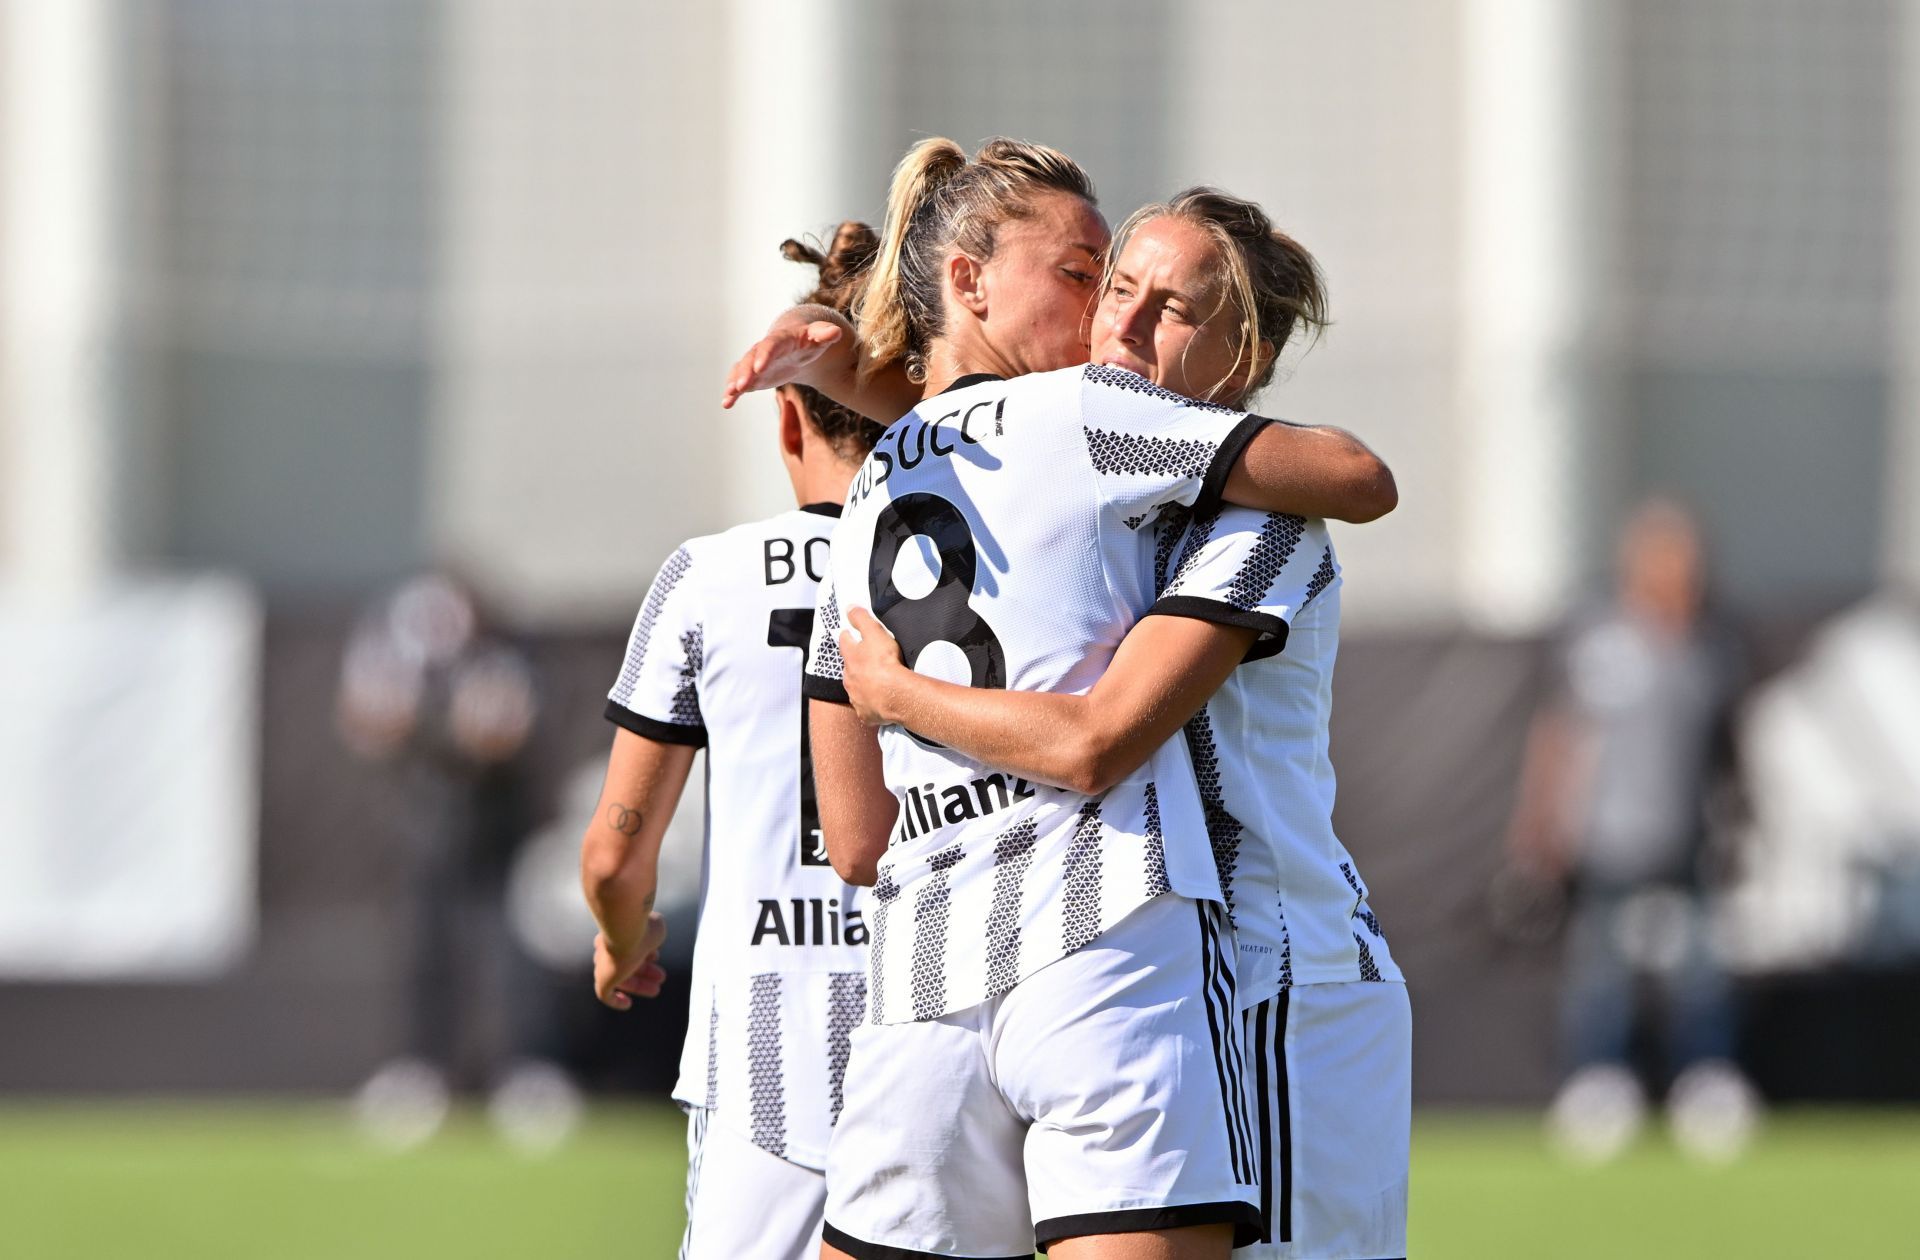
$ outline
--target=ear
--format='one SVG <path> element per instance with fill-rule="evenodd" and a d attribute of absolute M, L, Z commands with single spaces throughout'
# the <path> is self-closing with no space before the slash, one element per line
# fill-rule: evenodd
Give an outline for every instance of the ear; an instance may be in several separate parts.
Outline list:
<path fill-rule="evenodd" d="M 1263 376 L 1274 360 L 1276 352 L 1273 343 L 1268 339 L 1262 337 L 1249 360 L 1245 380 L 1249 387 Z"/>
<path fill-rule="evenodd" d="M 947 259 L 946 274 L 949 288 L 955 301 L 972 313 L 977 318 L 984 318 L 988 308 L 988 287 L 983 264 L 965 253 L 957 251 Z"/>
<path fill-rule="evenodd" d="M 801 457 L 805 446 L 808 421 L 804 405 L 797 390 L 784 386 L 774 390 L 778 412 L 778 424 L 779 440 L 783 454 L 795 460 Z"/>

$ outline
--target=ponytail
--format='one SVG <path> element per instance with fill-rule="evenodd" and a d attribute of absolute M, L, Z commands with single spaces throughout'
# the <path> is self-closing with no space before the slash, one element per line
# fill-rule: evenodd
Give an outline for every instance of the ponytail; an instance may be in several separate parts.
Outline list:
<path fill-rule="evenodd" d="M 912 239 L 914 222 L 933 207 L 935 194 L 967 167 L 967 154 L 958 144 L 946 138 L 931 138 L 915 144 L 896 167 L 890 184 L 879 249 L 854 313 L 869 356 L 861 366 L 863 374 L 903 358 L 908 360 L 910 377 L 917 364 L 924 380 L 924 357 L 932 313 L 938 309 L 937 287 L 930 306 L 922 273 L 924 259 L 906 257 L 908 249 L 921 243 Z"/>

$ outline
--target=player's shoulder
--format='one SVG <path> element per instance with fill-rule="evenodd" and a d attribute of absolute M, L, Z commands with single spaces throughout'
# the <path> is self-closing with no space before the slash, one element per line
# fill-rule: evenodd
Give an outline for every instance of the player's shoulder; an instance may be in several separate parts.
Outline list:
<path fill-rule="evenodd" d="M 768 516 L 741 523 L 700 540 L 713 549 L 751 547 L 770 537 L 791 536 L 797 533 L 830 534 L 837 525 L 841 512 L 840 504 L 811 504 L 804 507 L 789 508 Z"/>
<path fill-rule="evenodd" d="M 1341 568 L 1337 549 L 1327 522 L 1322 518 L 1293 518 L 1303 522 L 1298 546 L 1299 552 L 1307 558 L 1319 555 L 1322 566 L 1337 575 Z"/>
<path fill-rule="evenodd" d="M 1238 409 L 1211 402 L 1194 399 L 1165 388 L 1138 374 L 1122 368 L 1096 364 L 1087 364 L 1067 371 L 1079 374 L 1079 384 L 1088 399 L 1113 402 L 1156 403 L 1163 405 L 1191 408 L 1225 414 L 1241 414 Z"/>
<path fill-rule="evenodd" d="M 718 531 L 685 539 L 678 549 L 697 565 L 705 561 L 709 569 L 728 562 L 758 558 L 769 539 L 830 535 L 838 522 L 839 504 L 792 508 L 764 517 L 742 522 Z"/>
<path fill-rule="evenodd" d="M 661 563 L 649 597 L 656 599 L 676 595 L 681 599 L 692 597 L 715 578 L 716 573 L 725 569 L 732 558 L 741 553 L 755 535 L 750 533 L 758 523 L 749 523 L 717 532 L 687 537 L 677 544 Z"/>
<path fill-rule="evenodd" d="M 1203 550 L 1227 554 L 1253 547 L 1277 551 L 1281 563 L 1291 559 L 1316 560 L 1337 574 L 1340 566 L 1331 532 L 1325 520 L 1225 503 L 1209 512 L 1171 523 L 1175 531 L 1184 535 L 1184 555 Z"/>

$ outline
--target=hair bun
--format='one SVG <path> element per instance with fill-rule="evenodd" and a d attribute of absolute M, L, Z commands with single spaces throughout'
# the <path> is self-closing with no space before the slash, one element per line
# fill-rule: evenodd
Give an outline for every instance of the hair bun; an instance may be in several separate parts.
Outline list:
<path fill-rule="evenodd" d="M 849 277 L 864 271 L 871 263 L 879 250 L 879 237 L 873 228 L 864 222 L 849 220 L 842 222 L 835 231 L 827 256 L 822 262 L 822 281 L 837 285 Z"/>
<path fill-rule="evenodd" d="M 858 288 L 878 251 L 878 235 L 868 224 L 855 220 L 846 220 L 836 226 L 830 243 L 823 250 L 819 243 L 790 238 L 781 243 L 781 254 L 790 261 L 809 264 L 817 268 L 817 279 L 800 301 L 825 305 L 849 314 Z"/>
<path fill-rule="evenodd" d="M 818 267 L 824 267 L 829 260 L 819 250 L 797 239 L 791 238 L 783 241 L 780 247 L 783 256 L 789 261 L 813 264 Z"/>

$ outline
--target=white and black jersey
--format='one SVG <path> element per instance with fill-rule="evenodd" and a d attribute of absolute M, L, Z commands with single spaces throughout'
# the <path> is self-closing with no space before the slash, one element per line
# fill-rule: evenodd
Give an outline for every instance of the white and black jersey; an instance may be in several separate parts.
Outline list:
<path fill-rule="evenodd" d="M 826 570 L 837 505 L 815 505 L 685 543 L 666 560 L 641 608 L 605 712 L 610 720 L 650 740 L 707 747 L 706 828 L 699 924 L 690 989 L 690 1024 L 675 1095 L 775 1155 L 822 1169 L 830 1128 L 837 1115 L 850 1031 L 864 1014 L 865 894 L 840 880 L 828 862 L 820 837 L 801 694 L 802 664 L 814 620 L 817 585 Z"/>
<path fill-rule="evenodd" d="M 807 695 L 845 702 L 836 636 L 845 606 L 869 607 L 897 638 L 907 666 L 961 685 L 1083 693 L 1102 673 L 1125 634 L 1155 600 L 1153 520 L 1177 506 L 1215 507 L 1230 467 L 1265 420 L 1176 396 L 1129 372 L 1089 366 L 1017 378 L 965 377 L 891 426 L 857 474 L 838 530 L 808 666 Z M 891 726 L 880 732 L 887 784 L 900 800 L 900 815 L 873 890 L 869 996 L 876 1023 L 931 1019 L 1005 993 L 1023 978 L 1093 940 L 1145 901 L 1166 892 L 1211 901 L 1221 896 L 1185 746 L 1172 740 L 1130 777 L 1097 799 L 1034 784 Z"/>
<path fill-rule="evenodd" d="M 1340 571 L 1324 521 L 1231 507 L 1183 520 L 1172 513 L 1161 522 L 1155 569 L 1162 592 L 1152 611 L 1251 627 L 1262 632 L 1244 663 L 1184 728 L 1198 781 L 1210 844 L 1240 946 L 1239 995 L 1247 1006 L 1291 985 L 1401 979 L 1353 861 L 1332 830 L 1335 776 L 1327 747 L 1339 626 Z"/>

